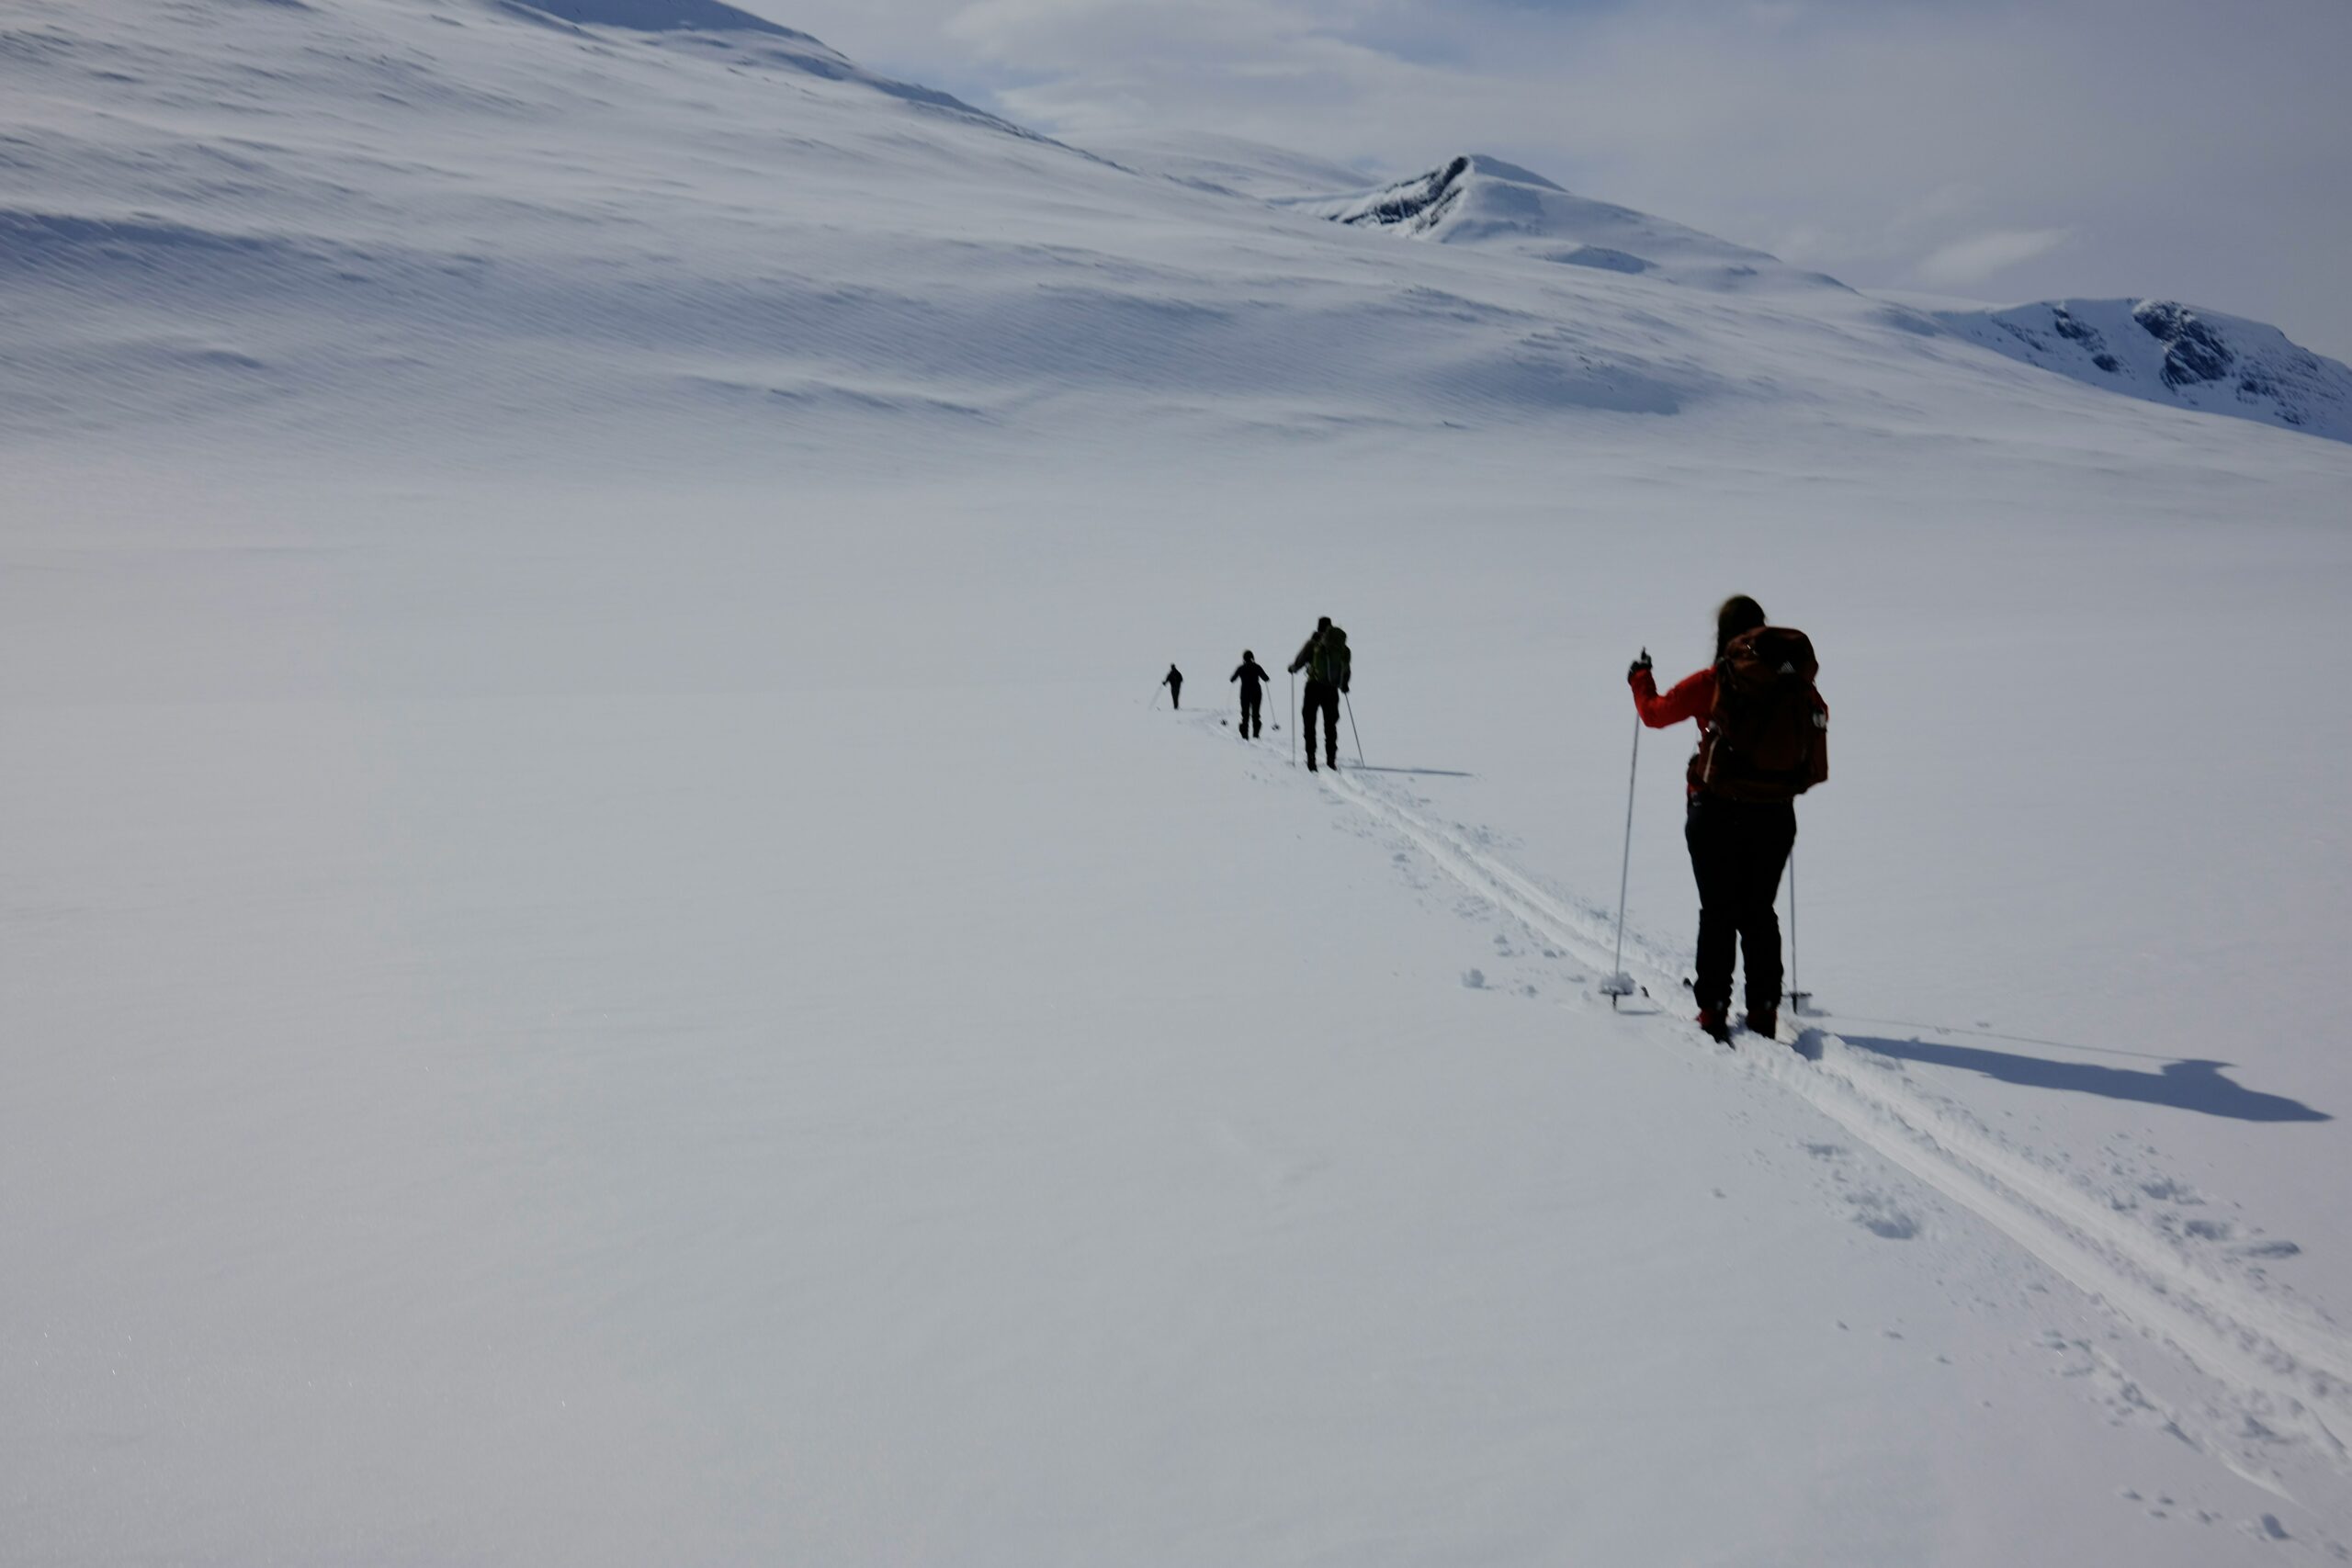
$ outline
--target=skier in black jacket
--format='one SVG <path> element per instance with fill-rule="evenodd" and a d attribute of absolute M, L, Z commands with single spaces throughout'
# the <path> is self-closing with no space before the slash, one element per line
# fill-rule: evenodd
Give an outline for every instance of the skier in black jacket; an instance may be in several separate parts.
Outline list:
<path fill-rule="evenodd" d="M 1168 687 L 1170 694 L 1171 708 L 1181 708 L 1181 688 L 1184 679 L 1181 671 L 1173 662 L 1160 683 Z"/>
<path fill-rule="evenodd" d="M 1241 739 L 1249 739 L 1262 734 L 1262 688 L 1270 680 L 1270 674 L 1256 662 L 1252 651 L 1245 649 L 1239 665 L 1229 678 L 1229 682 L 1239 682 Z"/>

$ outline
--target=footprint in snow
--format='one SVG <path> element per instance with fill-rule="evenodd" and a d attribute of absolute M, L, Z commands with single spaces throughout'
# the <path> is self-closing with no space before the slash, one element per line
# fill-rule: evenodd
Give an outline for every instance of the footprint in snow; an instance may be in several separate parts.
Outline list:
<path fill-rule="evenodd" d="M 1920 1235 L 1921 1226 L 1918 1220 L 1884 1193 L 1866 1191 L 1849 1195 L 1853 1219 L 1865 1229 L 1886 1240 L 1910 1240 Z"/>

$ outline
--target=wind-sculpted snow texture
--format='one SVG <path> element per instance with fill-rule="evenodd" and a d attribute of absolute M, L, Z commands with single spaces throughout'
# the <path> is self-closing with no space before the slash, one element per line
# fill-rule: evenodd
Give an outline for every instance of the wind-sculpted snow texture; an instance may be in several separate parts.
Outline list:
<path fill-rule="evenodd" d="M 2272 326 L 2165 300 L 2070 299 L 1981 311 L 1939 310 L 1937 319 L 1974 341 L 2017 359 L 2125 395 L 2245 418 L 2343 441 L 2352 441 L 2352 367 L 2301 348 Z"/>
<path fill-rule="evenodd" d="M 2352 447 L 2177 405 L 2232 400 L 2267 340 L 2201 310 L 2070 307 L 2043 359 L 2109 354 L 2165 399 L 2120 398 L 1761 257 L 1474 156 L 1336 203 L 1329 166 L 1226 137 L 1145 136 L 1080 151 L 865 70 L 772 14 L 659 0 L 19 0 L 0 12 L 0 1559 L 35 1562 L 1813 1564 L 2330 1564 L 2350 1549 L 2352 1061 L 2342 1038 Z M 1686 1021 L 1692 891 L 1680 838 L 1686 730 L 1639 739 L 1625 964 L 1645 992 L 1611 1006 L 1635 649 L 1677 676 L 1706 658 L 1713 604 L 1739 590 L 1814 637 L 1837 728 L 1832 781 L 1806 800 L 1786 912 L 1815 1016 L 1726 1054 Z M 1296 771 L 1287 682 L 1244 745 L 1221 677 L 1246 646 L 1276 669 L 1323 612 L 1351 632 L 1351 721 L 1337 778 Z M 1170 660 L 1192 674 L 1182 716 L 1152 697 Z"/>

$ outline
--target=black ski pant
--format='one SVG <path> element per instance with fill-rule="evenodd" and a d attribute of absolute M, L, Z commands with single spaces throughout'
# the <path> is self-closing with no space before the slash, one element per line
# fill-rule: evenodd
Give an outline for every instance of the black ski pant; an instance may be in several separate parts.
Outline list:
<path fill-rule="evenodd" d="M 1181 682 L 1168 682 L 1170 696 L 1171 709 L 1181 708 Z"/>
<path fill-rule="evenodd" d="M 1243 685 L 1240 694 L 1240 733 L 1245 738 L 1252 738 L 1262 734 L 1262 689 L 1254 685 Z"/>
<path fill-rule="evenodd" d="M 1336 768 L 1340 705 L 1340 693 L 1336 683 L 1310 679 L 1306 685 L 1302 707 L 1303 740 L 1308 765 L 1314 766 L 1316 716 L 1319 713 L 1323 719 L 1326 737 L 1326 754 L 1329 764 Z"/>
<path fill-rule="evenodd" d="M 1685 833 L 1700 897 L 1695 994 L 1700 1008 L 1724 1016 L 1730 1008 L 1736 943 L 1744 956 L 1747 1002 L 1750 1013 L 1776 1012 L 1782 985 L 1781 941 L 1775 906 L 1777 890 L 1797 833 L 1793 803 L 1736 801 L 1702 793 L 1689 799 Z"/>

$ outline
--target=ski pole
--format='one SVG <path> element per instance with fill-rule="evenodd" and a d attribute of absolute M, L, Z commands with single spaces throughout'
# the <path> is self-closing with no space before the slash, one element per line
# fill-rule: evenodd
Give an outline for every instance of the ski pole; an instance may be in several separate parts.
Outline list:
<path fill-rule="evenodd" d="M 1351 735 L 1355 740 L 1358 750 L 1358 764 L 1360 768 L 1365 766 L 1363 752 L 1361 743 L 1360 734 L 1357 730 L 1352 713 L 1351 702 L 1343 690 L 1342 696 L 1347 709 Z"/>
<path fill-rule="evenodd" d="M 1634 994 L 1634 985 L 1629 974 L 1623 970 L 1622 963 L 1630 865 L 1630 841 L 1634 818 L 1638 761 L 1638 742 L 1643 725 L 1641 716 L 1637 711 L 1634 727 L 1631 760 L 1629 769 L 1628 807 L 1621 870 L 1620 904 L 1612 973 L 1600 989 L 1611 998 L 1613 1011 L 1617 1009 L 1620 998 Z"/>
<path fill-rule="evenodd" d="M 1800 1018 L 1804 1016 L 1811 994 L 1801 988 L 1797 964 L 1797 894 L 1796 863 L 1792 843 L 1789 862 L 1790 924 L 1789 938 L 1789 966 L 1790 985 L 1789 995 L 1792 1015 Z"/>
<path fill-rule="evenodd" d="M 1290 671 L 1290 710 L 1288 715 L 1294 721 L 1293 736 L 1294 739 L 1293 753 L 1290 765 L 1295 768 L 1297 761 L 1297 732 L 1299 726 L 1299 716 L 1296 698 L 1295 670 Z"/>

